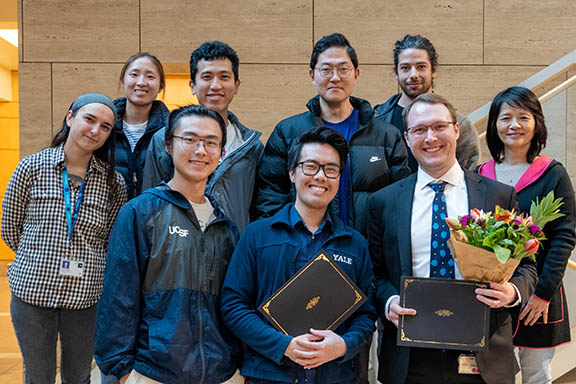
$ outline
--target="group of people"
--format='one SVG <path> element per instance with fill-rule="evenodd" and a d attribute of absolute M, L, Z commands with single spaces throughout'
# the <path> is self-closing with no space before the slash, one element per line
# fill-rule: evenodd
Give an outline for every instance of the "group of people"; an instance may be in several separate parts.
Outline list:
<path fill-rule="evenodd" d="M 493 160 L 478 167 L 479 149 L 477 129 L 444 98 L 432 91 L 438 68 L 438 54 L 428 38 L 407 34 L 394 48 L 394 70 L 401 92 L 373 108 L 368 101 L 352 96 L 360 73 L 357 54 L 345 36 L 336 32 L 317 41 L 311 54 L 309 74 L 318 95 L 307 102 L 307 111 L 280 121 L 264 147 L 259 132 L 246 128 L 228 108 L 240 87 L 238 55 L 228 44 L 216 41 L 202 43 L 190 56 L 190 88 L 200 103 L 169 111 L 157 97 L 166 87 L 162 63 L 148 52 L 131 56 L 121 70 L 120 85 L 126 97 L 112 101 L 99 93 L 84 94 L 72 103 L 50 147 L 20 161 L 9 183 L 2 205 L 2 238 L 17 255 L 9 270 L 12 321 L 23 357 L 27 383 L 55 383 L 57 339 L 61 346 L 60 372 L 63 383 L 89 383 L 93 355 L 101 369 L 103 383 L 329 383 L 367 383 L 369 344 L 379 321 L 379 380 L 383 383 L 512 383 L 519 369 L 513 346 L 518 346 L 523 383 L 551 383 L 550 363 L 556 346 L 571 340 L 562 277 L 575 241 L 576 217 L 573 188 L 564 166 L 539 152 L 545 147 L 547 132 L 540 103 L 530 90 L 516 86 L 499 93 L 493 101 L 488 120 L 487 141 Z M 552 190 L 564 200 L 563 217 L 544 227 L 547 238 L 535 262 L 525 257 L 509 282 L 477 290 L 475 298 L 491 308 L 489 351 L 478 352 L 401 347 L 396 344 L 399 316 L 418 316 L 416 310 L 399 305 L 400 276 L 463 278 L 445 243 L 447 229 L 434 212 L 457 218 L 476 208 L 492 211 L 496 205 L 528 213 L 531 202 Z M 256 309 L 323 249 L 369 299 L 336 330 L 310 329 L 308 333 L 292 336 L 279 332 Z"/>

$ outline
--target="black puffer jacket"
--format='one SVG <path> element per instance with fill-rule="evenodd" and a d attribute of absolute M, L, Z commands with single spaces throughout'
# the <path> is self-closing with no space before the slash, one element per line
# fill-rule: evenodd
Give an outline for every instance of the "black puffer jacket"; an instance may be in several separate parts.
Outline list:
<path fill-rule="evenodd" d="M 376 116 L 369 102 L 350 96 L 351 105 L 359 111 L 360 126 L 350 139 L 350 150 L 349 161 L 351 173 L 351 193 L 353 202 L 349 220 L 351 226 L 365 235 L 365 223 L 368 196 L 372 193 L 409 175 L 410 171 L 407 164 L 407 151 L 399 132 L 395 127 Z M 309 111 L 286 119 L 278 123 L 267 142 L 257 176 L 257 195 L 256 212 L 258 217 L 270 217 L 287 203 L 295 200 L 295 191 L 289 179 L 287 163 L 287 155 L 293 141 L 306 131 L 322 126 L 319 95 L 307 102 Z M 338 213 L 338 199 L 334 199 L 330 206 L 331 212 Z"/>
<path fill-rule="evenodd" d="M 167 125 L 169 115 L 169 111 L 163 102 L 156 100 L 153 102 L 149 117 L 148 122 L 144 135 L 139 139 L 133 152 L 132 152 L 128 139 L 124 133 L 123 128 L 123 118 L 126 108 L 126 98 L 120 98 L 113 101 L 116 107 L 117 119 L 113 132 L 115 141 L 115 164 L 116 170 L 122 174 L 126 184 L 128 201 L 142 192 L 142 176 L 145 163 L 147 150 L 151 139 L 155 132 Z"/>

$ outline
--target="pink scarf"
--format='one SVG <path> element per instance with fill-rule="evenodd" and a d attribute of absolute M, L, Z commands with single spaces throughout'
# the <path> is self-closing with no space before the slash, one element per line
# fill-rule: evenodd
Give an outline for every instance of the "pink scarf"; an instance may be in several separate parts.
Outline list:
<path fill-rule="evenodd" d="M 514 187 L 517 193 L 537 180 L 545 171 L 553 159 L 547 156 L 543 155 L 537 158 L 524 173 Z M 478 173 L 483 176 L 496 180 L 495 169 L 495 162 L 494 159 L 486 162 L 479 167 Z"/>

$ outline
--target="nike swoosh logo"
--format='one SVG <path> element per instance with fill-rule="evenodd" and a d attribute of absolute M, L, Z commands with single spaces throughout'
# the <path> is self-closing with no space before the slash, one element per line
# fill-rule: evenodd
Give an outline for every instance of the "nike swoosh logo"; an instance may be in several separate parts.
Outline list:
<path fill-rule="evenodd" d="M 380 157 L 376 156 L 372 156 L 369 160 L 371 163 L 376 162 L 382 160 Z"/>

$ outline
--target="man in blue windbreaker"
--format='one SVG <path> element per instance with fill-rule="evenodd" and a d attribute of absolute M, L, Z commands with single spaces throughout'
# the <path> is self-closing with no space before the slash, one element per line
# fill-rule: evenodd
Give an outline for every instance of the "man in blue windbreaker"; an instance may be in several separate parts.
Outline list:
<path fill-rule="evenodd" d="M 344 225 L 338 216 L 327 211 L 328 205 L 338 191 L 339 180 L 347 158 L 348 146 L 344 137 L 332 129 L 321 127 L 307 132 L 297 139 L 288 156 L 289 176 L 296 189 L 296 202 L 288 204 L 273 216 L 250 224 L 235 249 L 225 280 L 222 293 L 222 315 L 226 326 L 247 345 L 240 371 L 249 384 L 273 383 L 316 383 L 321 384 L 356 383 L 353 359 L 371 337 L 374 330 L 375 311 L 372 305 L 372 291 L 373 273 L 366 240 L 355 230 Z M 293 337 L 280 333 L 262 316 L 253 309 L 258 307 L 322 249 L 334 256 L 334 260 L 368 297 L 368 301 L 334 331 L 310 329 L 309 333 Z"/>
<path fill-rule="evenodd" d="M 108 250 L 103 292 L 98 308 L 95 354 L 97 363 L 104 374 L 116 376 L 122 383 L 203 383 L 214 384 L 224 382 L 232 377 L 238 365 L 240 346 L 236 339 L 223 327 L 219 314 L 220 289 L 237 237 L 237 229 L 222 213 L 214 201 L 205 194 L 206 182 L 217 166 L 226 142 L 226 126 L 220 114 L 201 106 L 187 106 L 171 112 L 165 138 L 166 151 L 172 156 L 175 170 L 173 178 L 169 182 L 147 190 L 123 207 L 112 230 Z"/>

